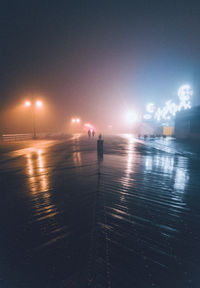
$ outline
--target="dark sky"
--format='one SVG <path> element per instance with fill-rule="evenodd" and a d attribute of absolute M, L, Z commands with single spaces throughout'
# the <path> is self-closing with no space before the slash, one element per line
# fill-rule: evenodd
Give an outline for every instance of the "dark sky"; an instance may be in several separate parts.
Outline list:
<path fill-rule="evenodd" d="M 25 96 L 30 93 L 43 95 L 46 102 L 53 108 L 52 117 L 58 125 L 55 127 L 61 127 L 63 121 L 74 115 L 80 115 L 84 120 L 106 125 L 114 122 L 128 108 L 142 109 L 147 103 L 153 101 L 161 105 L 169 98 L 176 100 L 178 87 L 183 84 L 190 84 L 195 88 L 199 77 L 200 29 L 200 1 L 147 1 L 143 0 L 135 1 L 66 1 L 19 1 L 1 1 L 0 14 L 1 23 L 0 28 L 1 43 L 0 66 L 1 71 L 0 80 L 0 95 L 1 99 L 0 112 L 7 110 L 23 101 Z M 4 119 L 0 124 L 0 129 L 3 129 Z"/>

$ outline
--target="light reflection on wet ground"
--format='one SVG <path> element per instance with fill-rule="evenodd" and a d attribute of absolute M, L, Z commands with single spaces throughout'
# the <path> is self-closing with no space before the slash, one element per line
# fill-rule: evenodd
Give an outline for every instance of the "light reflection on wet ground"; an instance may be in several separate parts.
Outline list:
<path fill-rule="evenodd" d="M 200 185 L 198 180 L 200 173 L 200 152 L 198 146 L 178 142 L 173 139 L 136 140 L 133 135 L 112 136 L 104 138 L 105 152 L 103 160 L 97 158 L 95 139 L 76 134 L 66 141 L 34 141 L 24 146 L 19 144 L 16 149 L 1 148 L 0 172 L 1 198 L 0 207 L 1 214 L 0 287 L 136 287 L 140 288 L 153 287 L 199 287 L 200 279 L 200 203 Z"/>

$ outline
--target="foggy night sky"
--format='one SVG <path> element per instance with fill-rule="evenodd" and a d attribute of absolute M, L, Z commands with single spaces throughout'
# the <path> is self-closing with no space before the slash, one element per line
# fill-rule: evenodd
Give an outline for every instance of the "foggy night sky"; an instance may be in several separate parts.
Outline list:
<path fill-rule="evenodd" d="M 200 73 L 199 57 L 200 49 L 200 3 L 196 1 L 97 1 L 22 1 L 1 1 L 0 10 L 0 32 L 1 40 L 0 67 L 1 71 L 0 78 L 0 130 L 17 131 L 22 123 L 15 124 L 13 120 L 17 113 L 9 119 L 5 111 L 12 109 L 24 101 L 29 93 L 33 93 L 43 95 L 44 101 L 48 104 L 49 114 L 41 129 L 48 130 L 48 125 L 55 129 L 63 129 L 68 120 L 74 115 L 80 116 L 84 121 L 88 121 L 100 126 L 112 124 L 118 120 L 127 109 L 135 109 L 139 111 L 149 102 L 154 102 L 161 105 L 168 99 L 176 100 L 177 90 L 181 84 L 191 84 L 195 89 Z"/>

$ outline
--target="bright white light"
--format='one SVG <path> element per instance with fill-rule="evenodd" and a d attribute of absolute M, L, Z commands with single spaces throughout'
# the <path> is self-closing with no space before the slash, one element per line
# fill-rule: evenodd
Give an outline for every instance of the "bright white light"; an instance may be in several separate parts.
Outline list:
<path fill-rule="evenodd" d="M 78 117 L 76 120 L 77 123 L 80 123 L 80 119 Z"/>
<path fill-rule="evenodd" d="M 134 123 L 138 121 L 138 116 L 135 112 L 131 111 L 129 111 L 128 113 L 127 111 L 125 118 L 126 116 L 126 121 L 131 124 L 132 123 Z"/>
<path fill-rule="evenodd" d="M 26 101 L 25 104 L 26 107 L 30 107 L 31 106 L 31 102 L 30 101 Z"/>
<path fill-rule="evenodd" d="M 153 103 L 149 103 L 146 107 L 147 112 L 149 113 L 153 113 L 155 110 L 155 105 Z"/>
<path fill-rule="evenodd" d="M 39 108 L 41 108 L 43 105 L 42 101 L 38 100 L 36 102 L 36 106 Z"/>
<path fill-rule="evenodd" d="M 178 96 L 180 100 L 179 108 L 179 112 L 183 107 L 183 109 L 187 109 L 191 108 L 191 106 L 190 99 L 193 94 L 193 92 L 190 86 L 188 85 L 184 85 L 180 87 L 178 91 Z"/>
<path fill-rule="evenodd" d="M 142 117 L 146 120 L 148 120 L 152 119 L 152 115 L 148 114 L 146 114 Z"/>
<path fill-rule="evenodd" d="M 184 85 L 180 87 L 178 91 L 178 96 L 181 101 L 189 101 L 191 96 L 193 95 L 193 92 L 191 87 L 189 86 L 191 85 Z"/>
<path fill-rule="evenodd" d="M 72 118 L 72 123 L 75 123 L 76 121 L 76 119 Z"/>
<path fill-rule="evenodd" d="M 178 96 L 180 100 L 179 109 L 180 111 L 182 108 L 186 109 L 191 108 L 190 99 L 193 93 L 193 92 L 190 86 L 188 85 L 184 85 L 180 87 L 178 91 Z"/>

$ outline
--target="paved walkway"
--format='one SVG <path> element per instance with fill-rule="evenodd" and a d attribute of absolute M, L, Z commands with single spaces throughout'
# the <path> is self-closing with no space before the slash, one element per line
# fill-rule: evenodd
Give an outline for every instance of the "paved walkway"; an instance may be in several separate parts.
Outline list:
<path fill-rule="evenodd" d="M 66 141 L 55 142 L 47 141 L 32 141 L 19 145 L 1 146 L 0 175 L 1 198 L 0 205 L 1 216 L 0 251 L 0 287 L 12 288 L 25 287 L 111 287 L 115 288 L 128 287 L 146 288 L 153 287 L 166 288 L 170 287 L 183 288 L 188 287 L 199 288 L 200 278 L 200 174 L 200 152 L 198 146 L 177 142 L 172 139 L 150 140 L 137 140 L 131 135 L 111 136 L 104 139 L 105 152 L 103 160 L 98 160 L 96 150 L 96 140 L 79 135 L 75 135 Z"/>

